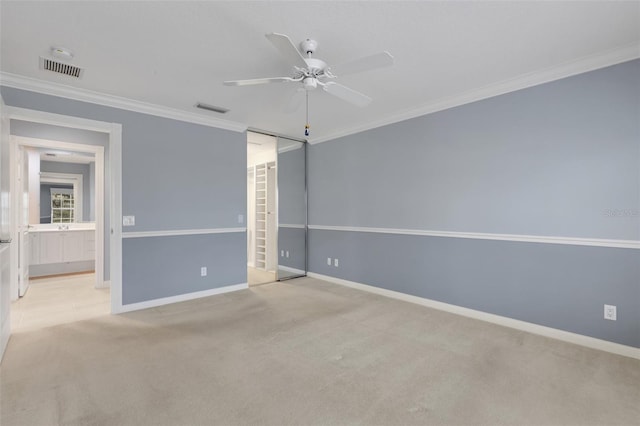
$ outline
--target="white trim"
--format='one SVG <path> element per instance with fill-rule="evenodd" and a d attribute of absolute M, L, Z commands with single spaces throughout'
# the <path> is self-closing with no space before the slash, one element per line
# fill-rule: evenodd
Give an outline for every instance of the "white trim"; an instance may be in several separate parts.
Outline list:
<path fill-rule="evenodd" d="M 7 313 L 6 321 L 2 325 L 0 333 L 0 364 L 1 364 L 5 352 L 8 345 L 11 335 L 11 315 Z"/>
<path fill-rule="evenodd" d="M 109 153 L 110 153 L 109 160 L 111 180 L 110 195 L 110 227 L 111 236 L 110 245 L 110 284 L 111 306 L 111 314 L 119 312 L 122 307 L 122 289 L 123 285 L 122 272 L 122 124 L 112 123 L 110 132 Z M 98 172 L 96 168 L 96 176 L 98 176 Z"/>
<path fill-rule="evenodd" d="M 543 336 L 563 341 L 636 359 L 640 359 L 640 348 L 633 347 L 591 337 L 540 325 L 458 306 L 420 297 L 368 285 L 316 273 L 308 272 L 307 276 L 352 288 L 403 301 L 416 304 L 470 318 L 479 320 Z"/>
<path fill-rule="evenodd" d="M 243 132 L 247 130 L 247 125 L 227 120 L 224 120 L 195 113 L 120 97 L 91 91 L 61 84 L 31 78 L 9 73 L 3 72 L 0 75 L 0 84 L 12 88 L 36 92 L 44 94 L 126 110 L 197 124 L 238 132 Z"/>
<path fill-rule="evenodd" d="M 587 56 L 552 67 L 522 75 L 517 77 L 425 104 L 416 108 L 385 117 L 381 119 L 338 131 L 328 135 L 308 140 L 310 144 L 320 143 L 357 133 L 399 122 L 466 104 L 546 83 L 579 74 L 640 58 L 640 45 L 635 42 L 622 47 L 594 55 Z"/>
<path fill-rule="evenodd" d="M 36 122 L 43 124 L 47 124 L 71 128 L 78 128 L 98 132 L 109 133 L 113 130 L 110 123 L 73 116 L 69 116 L 17 107 L 7 107 L 7 111 L 11 119 Z M 68 142 L 58 142 L 65 145 Z"/>
<path fill-rule="evenodd" d="M 111 286 L 111 281 L 104 281 L 101 283 L 97 283 L 95 286 L 95 288 L 110 288 Z"/>
<path fill-rule="evenodd" d="M 278 227 L 285 228 L 306 229 L 306 225 L 302 224 L 278 224 Z"/>
<path fill-rule="evenodd" d="M 492 240 L 538 243 L 589 246 L 619 248 L 640 249 L 640 240 L 622 240 L 574 237 L 540 236 L 532 235 L 502 234 L 485 233 L 442 231 L 406 229 L 339 226 L 309 225 L 308 228 L 312 230 L 322 230 L 375 233 L 439 237 Z"/>
<path fill-rule="evenodd" d="M 122 238 L 135 238 L 158 237 L 173 236 L 198 235 L 228 233 L 233 233 L 246 232 L 246 228 L 213 228 L 211 229 L 202 229 L 180 230 L 152 231 L 126 232 L 122 232 Z"/>
<path fill-rule="evenodd" d="M 123 305 L 117 313 L 122 313 L 145 309 L 191 300 L 241 290 L 248 289 L 248 283 L 243 283 L 241 284 L 231 285 L 223 287 L 184 294 L 136 303 Z"/>

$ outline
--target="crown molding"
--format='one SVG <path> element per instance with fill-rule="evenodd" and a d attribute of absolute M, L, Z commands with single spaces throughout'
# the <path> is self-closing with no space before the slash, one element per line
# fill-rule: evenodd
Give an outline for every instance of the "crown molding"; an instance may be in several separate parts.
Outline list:
<path fill-rule="evenodd" d="M 595 70 L 640 58 L 640 43 L 633 43 L 628 45 L 601 53 L 587 56 L 549 68 L 529 73 L 457 95 L 430 102 L 415 108 L 377 120 L 334 132 L 328 135 L 307 140 L 311 145 L 332 140 L 353 134 L 396 123 L 410 119 L 485 99 L 527 88 Z"/>
<path fill-rule="evenodd" d="M 238 132 L 243 132 L 247 130 L 247 125 L 241 123 L 204 116 L 199 114 L 121 97 L 101 93 L 88 90 L 4 72 L 0 72 L 0 85 L 17 89 L 23 90 L 85 102 L 131 111 L 186 122 L 233 131 Z"/>

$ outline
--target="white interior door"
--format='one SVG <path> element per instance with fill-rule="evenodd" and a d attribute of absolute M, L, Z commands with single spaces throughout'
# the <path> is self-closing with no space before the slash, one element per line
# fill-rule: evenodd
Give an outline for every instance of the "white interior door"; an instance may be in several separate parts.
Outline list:
<path fill-rule="evenodd" d="M 266 257 L 266 265 L 265 269 L 268 271 L 276 271 L 278 262 L 277 251 L 277 216 L 276 181 L 276 165 L 274 161 L 267 164 L 267 180 L 266 185 L 267 199 L 266 232 L 267 244 Z"/>
<path fill-rule="evenodd" d="M 28 152 L 23 147 L 19 147 L 18 164 L 18 185 L 20 196 L 18 200 L 19 217 L 18 230 L 18 265 L 19 287 L 19 296 L 22 297 L 27 291 L 29 284 L 30 245 L 29 230 L 29 203 L 30 199 L 29 182 L 29 163 Z"/>
<path fill-rule="evenodd" d="M 9 164 L 9 119 L 6 112 L 4 103 L 0 95 L 0 362 L 5 351 L 10 335 L 10 306 L 11 295 L 10 291 L 11 257 L 10 249 L 11 237 L 10 183 Z"/>

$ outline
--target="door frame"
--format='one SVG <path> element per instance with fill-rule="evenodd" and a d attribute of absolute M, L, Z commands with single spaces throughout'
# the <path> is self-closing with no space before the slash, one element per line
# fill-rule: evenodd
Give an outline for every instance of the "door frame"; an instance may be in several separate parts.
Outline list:
<path fill-rule="evenodd" d="M 96 255 L 95 262 L 95 288 L 104 288 L 110 285 L 104 281 L 104 260 L 105 256 L 104 249 L 104 201 L 105 175 L 104 150 L 103 146 L 58 141 L 11 135 L 10 155 L 12 167 L 11 175 L 12 193 L 14 194 L 13 205 L 20 206 L 20 199 L 21 193 L 18 188 L 17 175 L 17 165 L 20 146 L 24 147 L 43 148 L 86 153 L 94 154 L 95 158 L 95 231 L 96 235 L 95 242 L 95 251 Z M 17 237 L 22 224 L 21 213 L 17 207 L 13 213 L 13 219 L 12 234 L 16 237 L 15 241 L 19 241 Z M 12 300 L 15 300 L 24 293 L 20 288 L 17 275 L 12 281 L 12 285 L 17 287 L 12 287 Z M 22 287 L 28 288 L 28 283 Z M 23 249 L 19 246 L 18 250 Z"/>
<path fill-rule="evenodd" d="M 15 107 L 7 107 L 7 116 L 11 119 L 105 133 L 108 135 L 109 158 L 109 165 L 105 165 L 104 150 L 102 146 L 45 140 L 30 138 L 29 146 L 44 146 L 34 144 L 39 143 L 50 147 L 53 142 L 60 149 L 85 152 L 93 152 L 96 156 L 96 267 L 96 277 L 100 277 L 99 282 L 102 286 L 111 288 L 111 314 L 123 312 L 122 299 L 122 227 L 120 219 L 122 215 L 122 125 L 118 123 L 111 123 Z M 110 176 L 110 269 L 110 281 L 104 282 L 104 206 L 98 209 L 98 200 L 104 201 L 104 190 L 107 176 Z M 17 246 L 12 244 L 13 251 L 11 265 L 12 286 L 17 285 Z M 16 221 L 12 226 L 12 235 L 15 235 Z M 17 150 L 17 140 L 11 147 Z M 12 209 L 12 217 L 15 221 L 15 209 Z M 103 226 L 98 227 L 99 218 Z M 14 159 L 13 150 L 9 157 Z M 97 243 L 100 235 L 101 243 Z"/>

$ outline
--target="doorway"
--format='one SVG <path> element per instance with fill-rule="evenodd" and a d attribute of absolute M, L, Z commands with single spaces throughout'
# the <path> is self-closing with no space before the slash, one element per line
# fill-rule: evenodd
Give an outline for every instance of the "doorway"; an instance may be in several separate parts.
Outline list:
<path fill-rule="evenodd" d="M 17 262 L 18 278 L 12 289 L 11 323 L 13 332 L 25 331 L 110 314 L 110 291 L 104 280 L 104 250 L 97 249 L 103 247 L 104 229 L 104 207 L 104 147 L 43 139 L 51 129 L 41 125 L 13 120 L 13 134 L 36 134 L 39 138 L 11 135 L 14 158 L 13 188 L 18 251 Z M 107 139 L 105 134 L 97 133 L 93 136 L 104 144 Z"/>
<path fill-rule="evenodd" d="M 247 132 L 247 281 L 250 286 L 260 285 L 276 281 L 277 277 L 277 202 L 276 183 L 277 139 L 271 136 L 253 132 Z"/>
<path fill-rule="evenodd" d="M 2 192 L 0 199 L 0 254 L 2 259 L 0 279 L 0 358 L 3 354 L 11 333 L 11 308 L 12 290 L 18 289 L 18 253 L 16 217 L 17 209 L 13 197 L 14 192 L 11 181 L 14 173 L 15 144 L 11 143 L 10 130 L 11 124 L 14 120 L 53 126 L 63 131 L 67 129 L 103 133 L 107 135 L 107 146 L 108 154 L 104 153 L 101 161 L 96 155 L 96 180 L 101 176 L 105 177 L 102 184 L 97 184 L 96 197 L 103 197 L 109 206 L 96 211 L 96 223 L 102 220 L 103 227 L 96 227 L 96 240 L 102 239 L 103 245 L 96 243 L 96 274 L 102 274 L 102 283 L 110 288 L 110 310 L 112 314 L 125 311 L 122 302 L 122 229 L 121 222 L 114 219 L 122 217 L 122 124 L 106 122 L 22 108 L 6 106 L 0 95 L 0 157 L 2 168 L 0 175 L 0 185 Z M 100 188 L 104 188 L 104 193 L 98 194 Z M 98 265 L 102 259 L 103 264 L 101 269 Z M 102 166 L 103 172 L 97 171 Z"/>

